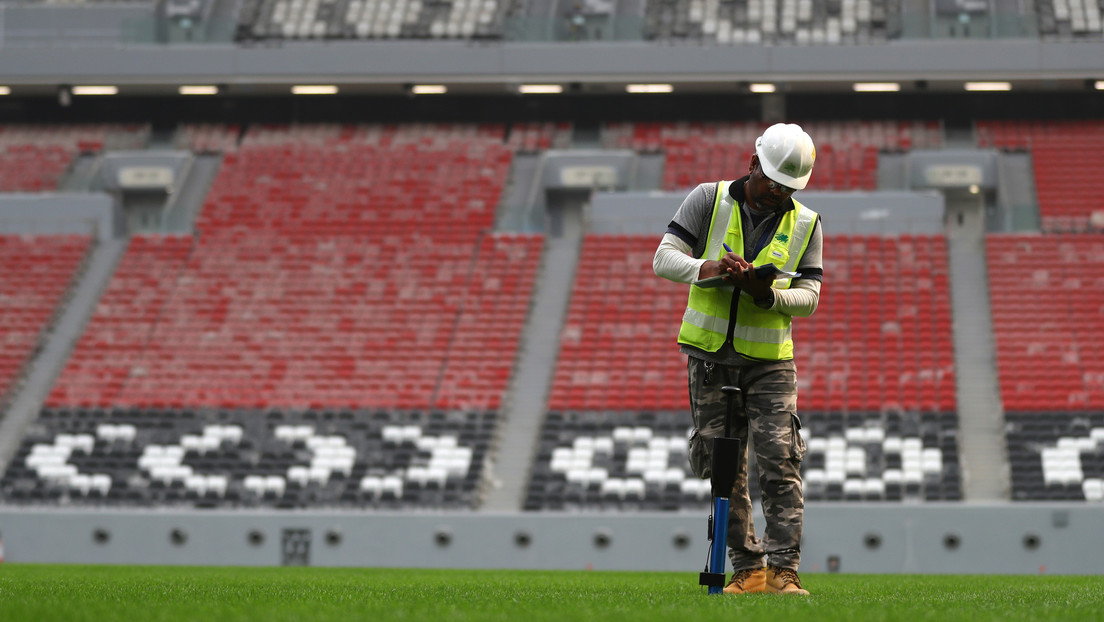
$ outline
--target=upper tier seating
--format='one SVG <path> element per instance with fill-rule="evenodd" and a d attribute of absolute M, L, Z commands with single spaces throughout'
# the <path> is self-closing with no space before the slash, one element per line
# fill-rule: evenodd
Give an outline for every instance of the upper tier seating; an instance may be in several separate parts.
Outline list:
<path fill-rule="evenodd" d="M 1078 39 L 1100 39 L 1104 34 L 1102 15 L 1104 11 L 1104 3 L 1100 0 L 1041 0 L 1035 4 L 1038 15 L 1038 29 L 1041 37 L 1063 40 Z"/>
<path fill-rule="evenodd" d="M 664 190 L 685 190 L 705 181 L 737 178 L 746 174 L 749 160 L 754 151 L 754 142 L 767 124 L 738 122 L 692 123 L 614 123 L 604 127 L 603 144 L 608 148 L 629 148 L 643 152 L 665 151 L 666 159 L 663 186 Z M 812 138 L 817 150 L 817 161 L 808 189 L 873 189 L 877 188 L 877 154 L 881 151 L 899 151 L 917 148 L 937 148 L 941 143 L 941 130 L 935 122 L 878 121 L 814 122 L 799 122 Z"/>
<path fill-rule="evenodd" d="M 1104 168 L 1104 120 L 1077 121 L 977 121 L 978 146 L 1006 149 L 1029 149 L 1032 155 L 1042 230 L 1054 232 L 1083 231 L 1090 229 L 1104 230 L 1104 208 L 1099 207 L 1098 200 L 1104 190 L 1104 182 L 1098 172 Z"/>
<path fill-rule="evenodd" d="M 236 38 L 240 41 L 272 39 L 384 39 L 413 38 L 417 39 L 502 38 L 506 14 L 512 4 L 498 0 L 445 0 L 438 2 L 424 2 L 420 0 L 351 0 L 344 2 L 329 0 L 307 0 L 303 2 L 289 2 L 285 0 L 244 0 L 239 11 Z"/>
<path fill-rule="evenodd" d="M 227 153 L 236 151 L 242 128 L 236 125 L 210 124 L 182 124 L 175 135 L 175 143 L 178 148 L 192 151 L 198 153 L 208 153 L 212 152 Z"/>
<path fill-rule="evenodd" d="M 1104 409 L 1104 350 L 1100 346 L 1100 335 L 1104 334 L 1104 236 L 1090 234 L 1006 235 L 993 234 L 987 237 L 989 284 L 1002 400 L 1006 411 L 1079 411 Z M 1062 302 L 1055 305 L 1055 292 L 1060 294 Z"/>
<path fill-rule="evenodd" d="M 3 406 L 10 392 L 18 382 L 26 364 L 41 344 L 42 333 L 50 325 L 82 265 L 92 244 L 89 236 L 65 235 L 40 235 L 32 236 L 0 235 L 0 315 L 0 406 Z"/>
<path fill-rule="evenodd" d="M 493 437 L 496 414 L 483 412 L 332 410 L 268 410 L 48 409 L 41 413 L 0 481 L 0 499 L 7 503 L 30 504 L 225 507 L 350 507 L 380 509 L 460 509 L 473 507 L 480 493 L 484 463 Z"/>
<path fill-rule="evenodd" d="M 946 239 L 939 235 L 863 236 L 831 235 L 825 237 L 825 282 L 816 314 L 794 320 L 795 358 L 798 362 L 802 409 L 822 411 L 878 411 L 884 409 L 911 411 L 944 412 L 956 410 Z M 679 410 L 688 408 L 685 383 L 685 358 L 678 354 L 676 340 L 689 287 L 655 277 L 650 263 L 660 236 L 588 235 L 584 240 L 573 297 L 561 339 L 561 351 L 550 398 L 551 410 Z"/>
<path fill-rule="evenodd" d="M 251 128 L 237 151 L 227 155 L 197 224 L 199 234 L 194 244 L 138 238 L 128 252 L 105 300 L 50 398 L 53 406 L 239 407 L 382 406 L 410 408 L 497 408 L 507 386 L 542 244 L 538 236 L 488 233 L 511 157 L 501 126 L 321 126 Z M 151 281 L 145 304 L 128 306 L 135 282 Z M 124 324 L 114 318 L 133 315 L 141 321 Z"/>
<path fill-rule="evenodd" d="M 649 39 L 672 40 L 739 45 L 784 44 L 808 45 L 870 43 L 884 42 L 899 35 L 901 0 L 844 0 L 836 2 L 815 2 L 811 0 L 748 0 L 744 2 L 722 2 L 718 0 L 648 0 L 645 10 L 645 37 Z"/>
<path fill-rule="evenodd" d="M 8 125 L 0 126 L 0 192 L 32 192 L 57 190 L 60 179 L 76 155 L 86 152 L 97 152 L 108 149 L 124 149 L 141 147 L 148 137 L 149 127 L 141 125 L 120 125 L 100 124 L 96 125 Z"/>

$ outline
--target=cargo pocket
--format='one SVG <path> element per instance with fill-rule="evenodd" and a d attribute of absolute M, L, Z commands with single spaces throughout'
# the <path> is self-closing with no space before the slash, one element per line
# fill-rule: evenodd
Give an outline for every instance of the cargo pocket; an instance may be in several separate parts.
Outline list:
<path fill-rule="evenodd" d="M 801 422 L 798 416 L 795 414 L 791 416 L 791 443 L 790 458 L 797 462 L 801 462 L 805 456 L 807 447 L 806 443 L 800 433 L 801 426 Z"/>
<path fill-rule="evenodd" d="M 698 430 L 696 428 L 692 430 L 689 439 L 689 451 L 688 453 L 690 465 L 693 473 L 700 479 L 709 479 L 711 476 L 711 443 L 706 439 L 702 438 Z"/>

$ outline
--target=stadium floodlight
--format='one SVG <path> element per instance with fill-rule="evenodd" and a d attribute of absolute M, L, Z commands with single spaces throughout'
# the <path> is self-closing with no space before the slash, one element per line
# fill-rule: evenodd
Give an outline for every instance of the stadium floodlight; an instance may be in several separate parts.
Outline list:
<path fill-rule="evenodd" d="M 672 93 L 674 89 L 672 84 L 652 83 L 650 84 L 628 84 L 626 87 L 626 92 L 631 93 L 659 94 L 668 93 Z"/>
<path fill-rule="evenodd" d="M 217 95 L 219 91 L 218 87 L 214 85 L 183 85 L 178 88 L 179 95 Z"/>
<path fill-rule="evenodd" d="M 116 95 L 118 92 L 118 87 L 109 85 L 82 85 L 78 86 L 73 86 L 71 90 L 72 95 L 81 96 L 105 96 Z"/>
<path fill-rule="evenodd" d="M 416 84 L 411 87 L 411 93 L 415 95 L 442 95 L 447 93 L 448 89 L 446 85 L 432 84 Z"/>
<path fill-rule="evenodd" d="M 11 88 L 8 86 L 0 86 L 0 96 L 4 96 L 12 94 L 11 93 Z"/>
<path fill-rule="evenodd" d="M 338 87 L 335 85 L 293 85 L 290 92 L 294 95 L 334 95 L 338 93 Z"/>
<path fill-rule="evenodd" d="M 561 94 L 563 91 L 563 86 L 559 84 L 522 84 L 518 86 L 518 94 Z"/>
<path fill-rule="evenodd" d="M 980 82 L 966 82 L 964 85 L 965 90 L 970 91 L 1010 91 L 1012 87 L 1010 82 L 1002 81 L 982 81 Z"/>
<path fill-rule="evenodd" d="M 895 92 L 900 91 L 900 84 L 895 82 L 857 82 L 853 84 L 853 91 L 858 92 Z"/>
<path fill-rule="evenodd" d="M 767 94 L 776 92 L 776 86 L 771 83 L 753 83 L 749 85 L 750 92 L 755 93 Z"/>

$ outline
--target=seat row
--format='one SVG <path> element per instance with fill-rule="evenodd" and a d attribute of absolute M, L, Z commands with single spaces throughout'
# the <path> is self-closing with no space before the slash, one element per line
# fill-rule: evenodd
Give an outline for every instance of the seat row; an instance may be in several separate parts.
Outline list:
<path fill-rule="evenodd" d="M 496 413 L 473 411 L 392 412 L 356 411 L 333 412 L 213 410 L 193 411 L 101 411 L 61 409 L 43 411 L 34 430 L 25 438 L 0 483 L 0 499 L 17 503 L 63 503 L 73 505 L 189 505 L 195 507 L 299 507 L 354 506 L 398 509 L 424 507 L 455 508 L 474 507 L 481 493 L 483 464 L 493 437 Z"/>

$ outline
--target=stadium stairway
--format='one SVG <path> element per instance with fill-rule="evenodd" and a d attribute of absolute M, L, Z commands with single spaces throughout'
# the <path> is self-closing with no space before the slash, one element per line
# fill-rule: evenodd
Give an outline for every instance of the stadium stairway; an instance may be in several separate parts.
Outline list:
<path fill-rule="evenodd" d="M 582 238 L 582 208 L 578 205 L 560 205 L 560 211 L 565 217 L 564 235 L 546 238 L 545 249 L 530 312 L 522 336 L 516 370 L 504 401 L 504 424 L 497 457 L 490 476 L 491 486 L 484 501 L 483 508 L 490 511 L 515 511 L 521 508 L 524 501 L 530 470 L 534 465 L 538 444 L 540 427 L 544 416 L 560 346 L 561 335 L 574 282 Z"/>
<path fill-rule="evenodd" d="M 6 415 L 0 423 L 0 476 L 4 472 L 24 435 L 25 429 L 38 415 L 55 380 L 68 361 L 71 352 L 98 303 L 99 299 L 127 245 L 125 239 L 100 240 L 91 251 L 85 271 L 77 283 L 68 302 L 64 307 L 51 331 L 45 335 L 45 342 L 39 354 L 29 364 L 25 382 L 13 397 Z"/>
<path fill-rule="evenodd" d="M 1001 230 L 1012 231 L 1040 231 L 1040 214 L 1031 155 L 1025 152 L 1001 152 L 997 159 L 998 201 L 1004 200 L 1008 202 L 999 206 L 1005 220 L 1000 224 Z"/>
<path fill-rule="evenodd" d="M 1003 418 L 995 360 L 995 342 L 988 288 L 988 275 L 985 257 L 985 217 L 983 208 L 976 200 L 969 206 L 948 201 L 948 243 L 955 365 L 960 434 L 960 454 L 962 461 L 963 496 L 966 501 L 998 501 L 1007 499 L 1009 487 L 1006 452 L 1003 441 Z"/>
<path fill-rule="evenodd" d="M 164 225 L 164 232 L 190 232 L 194 230 L 194 223 L 203 205 L 204 200 L 214 181 L 222 161 L 222 156 L 214 154 L 195 154 L 192 159 L 179 192 L 170 198 Z"/>

